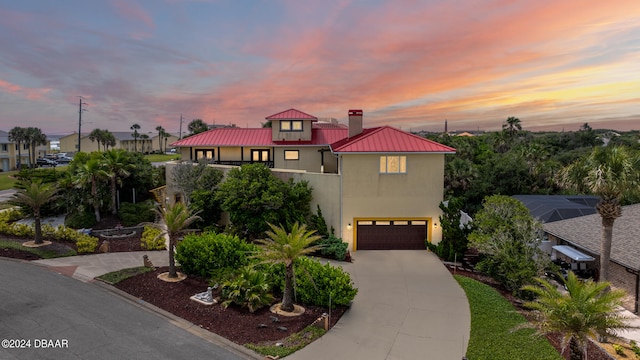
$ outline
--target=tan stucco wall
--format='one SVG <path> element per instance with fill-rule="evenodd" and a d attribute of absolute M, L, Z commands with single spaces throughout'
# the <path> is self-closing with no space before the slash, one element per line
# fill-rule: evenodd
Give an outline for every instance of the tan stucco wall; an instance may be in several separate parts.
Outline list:
<path fill-rule="evenodd" d="M 354 243 L 353 235 L 357 219 L 411 218 L 428 220 L 428 232 L 431 237 L 429 241 L 437 244 L 442 238 L 442 233 L 439 218 L 441 211 L 438 206 L 443 199 L 444 163 L 444 155 L 407 154 L 407 174 L 379 174 L 380 154 L 355 154 L 353 155 L 342 155 L 341 162 L 343 211 L 342 218 L 342 228 L 343 240 L 349 243 L 352 250 Z M 352 224 L 351 229 L 347 229 L 348 224 Z"/>
<path fill-rule="evenodd" d="M 312 132 L 312 120 L 303 120 L 303 131 L 290 131 L 280 132 L 280 120 L 272 120 L 272 141 L 276 141 L 289 140 L 291 141 L 306 140 L 306 141 L 311 140 Z"/>
<path fill-rule="evenodd" d="M 328 146 L 307 146 L 303 147 L 275 147 L 274 165 L 276 168 L 302 170 L 321 173 L 322 157 L 320 156 L 324 156 L 324 173 L 337 173 L 337 163 L 336 158 L 329 150 Z M 286 150 L 299 150 L 299 160 L 284 160 L 284 154 Z M 319 152 L 320 148 L 326 150 L 323 155 Z"/>

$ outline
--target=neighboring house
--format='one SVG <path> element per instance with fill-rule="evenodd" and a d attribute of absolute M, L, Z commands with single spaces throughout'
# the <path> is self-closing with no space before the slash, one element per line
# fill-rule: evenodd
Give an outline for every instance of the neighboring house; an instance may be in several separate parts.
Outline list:
<path fill-rule="evenodd" d="M 24 165 L 29 165 L 29 145 L 22 142 L 20 154 L 21 159 L 18 159 L 18 151 L 16 143 L 9 141 L 9 137 L 8 132 L 0 130 L 0 170 L 5 172 L 8 171 L 16 170 L 18 166 L 18 162 Z M 50 144 L 49 143 L 36 147 L 36 157 L 44 157 L 49 151 Z"/>
<path fill-rule="evenodd" d="M 425 239 L 434 243 L 441 241 L 442 234 L 438 218 L 442 214 L 438 206 L 443 199 L 444 160 L 445 154 L 455 154 L 455 149 L 388 126 L 363 129 L 363 114 L 361 110 L 349 110 L 349 127 L 335 122 L 321 122 L 315 117 L 293 108 L 270 116 L 265 119 L 271 123 L 271 128 L 218 128 L 177 141 L 170 146 L 179 148 L 183 161 L 195 161 L 205 158 L 214 166 L 225 169 L 247 163 L 261 162 L 270 167 L 275 175 L 282 179 L 307 180 L 313 189 L 312 212 L 319 205 L 329 227 L 335 229 L 337 235 L 347 242 L 351 250 L 376 249 L 425 249 Z M 167 171 L 168 195 L 176 196 L 171 187 L 171 167 L 169 163 Z"/>
<path fill-rule="evenodd" d="M 137 145 L 131 131 L 126 132 L 112 132 L 116 141 L 114 146 L 109 149 L 123 149 L 129 151 L 133 151 L 137 148 L 137 152 L 148 153 L 160 151 L 160 143 L 158 139 L 158 133 L 154 132 L 144 133 L 140 132 L 139 135 L 147 134 L 148 139 L 142 139 L 138 136 Z M 73 153 L 77 151 L 78 137 L 78 133 L 75 133 L 60 137 L 60 152 Z M 85 152 L 104 151 L 102 143 L 99 150 L 97 141 L 91 141 L 88 133 L 81 133 L 81 151 Z M 177 135 L 169 134 L 169 136 L 162 145 L 162 150 L 165 150 L 165 145 L 178 140 Z"/>
<path fill-rule="evenodd" d="M 609 280 L 613 286 L 624 289 L 630 295 L 624 305 L 626 309 L 638 313 L 638 305 L 640 281 L 640 220 L 640 203 L 623 207 L 622 216 L 614 221 L 609 276 Z M 569 245 L 588 255 L 595 258 L 594 264 L 598 264 L 602 237 L 602 219 L 598 213 L 544 224 L 544 229 L 550 241 L 555 245 Z"/>
<path fill-rule="evenodd" d="M 547 223 L 596 213 L 596 206 L 599 201 L 598 196 L 578 195 L 514 195 L 513 197 L 522 202 L 529 210 L 531 215 L 542 222 Z"/>

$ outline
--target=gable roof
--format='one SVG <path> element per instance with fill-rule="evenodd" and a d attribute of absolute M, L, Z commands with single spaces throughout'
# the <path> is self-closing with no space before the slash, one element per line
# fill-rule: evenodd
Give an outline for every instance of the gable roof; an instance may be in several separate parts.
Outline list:
<path fill-rule="evenodd" d="M 298 110 L 291 108 L 293 109 L 286 110 L 272 115 L 265 118 L 267 120 L 311 120 L 316 121 L 319 119 L 316 117 L 308 114 Z"/>
<path fill-rule="evenodd" d="M 272 141 L 272 128 L 220 128 L 214 129 L 179 140 L 170 145 L 176 147 L 201 146 L 279 146 L 324 145 L 326 146 L 343 138 L 348 134 L 347 128 L 316 128 L 315 125 L 312 129 L 312 140 L 308 141 Z"/>
<path fill-rule="evenodd" d="M 640 270 L 640 222 L 636 219 L 640 218 L 640 203 L 623 207 L 622 216 L 614 221 L 611 254 L 611 260 L 622 265 L 635 270 Z M 593 214 L 545 224 L 542 226 L 546 232 L 587 251 L 597 255 L 600 253 L 600 248 L 602 233 L 602 221 L 599 214 Z"/>
<path fill-rule="evenodd" d="M 599 201 L 598 196 L 578 195 L 514 195 L 513 197 L 522 202 L 528 208 L 531 215 L 542 222 L 546 223 L 563 220 L 596 213 L 596 206 Z"/>
<path fill-rule="evenodd" d="M 345 138 L 331 145 L 332 152 L 337 153 L 436 153 L 451 154 L 455 153 L 455 149 L 404 131 L 388 126 L 384 126 L 374 128 L 364 129 L 363 132 L 351 138 Z"/>

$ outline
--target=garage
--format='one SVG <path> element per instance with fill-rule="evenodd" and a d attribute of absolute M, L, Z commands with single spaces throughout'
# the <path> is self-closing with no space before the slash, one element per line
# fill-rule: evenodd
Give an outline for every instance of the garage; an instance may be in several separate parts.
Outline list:
<path fill-rule="evenodd" d="M 356 250 L 422 250 L 426 249 L 425 242 L 427 238 L 427 221 L 423 220 L 358 220 L 356 224 Z"/>

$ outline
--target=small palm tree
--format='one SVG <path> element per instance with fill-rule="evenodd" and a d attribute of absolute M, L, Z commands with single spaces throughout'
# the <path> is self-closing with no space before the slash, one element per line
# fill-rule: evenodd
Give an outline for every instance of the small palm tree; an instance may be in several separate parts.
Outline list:
<path fill-rule="evenodd" d="M 503 130 L 507 131 L 510 137 L 514 137 L 517 132 L 522 130 L 521 120 L 515 117 L 508 117 L 506 121 L 504 122 L 502 126 Z"/>
<path fill-rule="evenodd" d="M 177 202 L 173 205 L 169 204 L 164 207 L 159 207 L 156 211 L 160 218 L 160 223 L 153 223 L 145 224 L 161 230 L 162 232 L 159 236 L 167 235 L 169 238 L 169 273 L 168 277 L 173 279 L 178 278 L 178 275 L 175 266 L 175 260 L 174 249 L 180 236 L 192 231 L 194 231 L 188 227 L 194 222 L 201 219 L 197 214 L 192 214 L 188 206 L 181 202 Z"/>
<path fill-rule="evenodd" d="M 287 233 L 282 226 L 278 227 L 272 224 L 268 224 L 272 230 L 266 232 L 268 239 L 258 240 L 257 242 L 261 244 L 263 251 L 259 256 L 263 258 L 266 262 L 275 263 L 281 263 L 285 265 L 285 283 L 281 310 L 289 312 L 294 311 L 293 298 L 294 261 L 298 258 L 319 250 L 321 246 L 312 244 L 321 237 L 314 235 L 315 231 L 308 231 L 305 225 L 300 225 L 296 222 L 292 227 L 291 232 Z"/>
<path fill-rule="evenodd" d="M 121 149 L 113 149 L 104 153 L 102 163 L 107 173 L 110 182 L 111 204 L 112 202 L 111 210 L 113 215 L 116 215 L 117 211 L 117 185 L 121 184 L 123 179 L 129 177 L 133 169 L 135 169 L 135 165 L 131 164 L 126 151 Z"/>
<path fill-rule="evenodd" d="M 98 182 L 102 179 L 109 178 L 109 173 L 103 169 L 101 160 L 92 158 L 85 163 L 79 166 L 77 170 L 77 176 L 74 182 L 75 186 L 81 188 L 90 187 L 91 198 L 89 200 L 94 209 L 94 211 L 96 222 L 100 222 L 101 219 L 100 214 L 100 208 L 101 200 L 98 191 Z"/>
<path fill-rule="evenodd" d="M 563 334 L 562 346 L 563 352 L 568 344 L 572 360 L 586 359 L 586 351 L 589 338 L 600 336 L 618 337 L 621 331 L 637 328 L 627 323 L 628 319 L 618 310 L 626 293 L 621 290 L 609 290 L 610 283 L 604 282 L 595 282 L 591 280 L 581 281 L 573 272 L 569 272 L 567 280 L 565 281 L 567 293 L 563 293 L 554 285 L 543 279 L 536 278 L 538 285 L 524 285 L 523 290 L 531 291 L 537 298 L 533 301 L 525 302 L 525 306 L 535 311 L 536 317 L 534 325 L 541 334 L 558 333 Z"/>
<path fill-rule="evenodd" d="M 35 239 L 34 243 L 38 245 L 43 244 L 41 222 L 41 209 L 43 206 L 59 197 L 57 194 L 58 190 L 59 190 L 55 184 L 44 184 L 39 180 L 31 182 L 30 180 L 22 180 L 21 184 L 24 188 L 17 191 L 13 196 L 12 203 L 28 207 L 33 211 L 34 221 Z"/>

